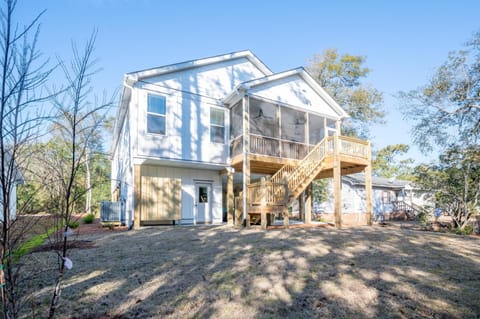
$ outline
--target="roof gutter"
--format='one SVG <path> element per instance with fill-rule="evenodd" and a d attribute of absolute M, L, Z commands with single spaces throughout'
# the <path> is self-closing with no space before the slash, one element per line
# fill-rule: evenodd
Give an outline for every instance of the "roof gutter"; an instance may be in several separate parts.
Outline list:
<path fill-rule="evenodd" d="M 118 143 L 120 132 L 124 124 L 125 118 L 127 113 L 126 109 L 130 101 L 132 92 L 133 92 L 134 85 L 137 81 L 136 76 L 134 77 L 127 74 L 124 77 L 122 94 L 120 100 L 120 106 L 118 111 L 117 116 L 118 121 L 115 122 L 115 126 L 113 132 L 113 141 L 110 153 L 111 159 L 116 150 Z M 130 97 L 128 98 L 128 102 L 124 102 L 125 89 L 130 89 Z"/>

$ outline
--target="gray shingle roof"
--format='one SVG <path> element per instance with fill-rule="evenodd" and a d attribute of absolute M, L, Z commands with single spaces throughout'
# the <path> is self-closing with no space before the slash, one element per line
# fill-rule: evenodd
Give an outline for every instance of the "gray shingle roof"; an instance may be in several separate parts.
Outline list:
<path fill-rule="evenodd" d="M 382 177 L 372 176 L 372 187 L 381 187 L 395 189 L 403 189 L 408 184 L 412 183 L 409 181 L 403 180 L 399 180 L 392 178 L 388 178 Z M 352 185 L 365 185 L 365 176 L 362 172 L 357 174 L 342 176 L 342 180 L 351 184 Z"/>

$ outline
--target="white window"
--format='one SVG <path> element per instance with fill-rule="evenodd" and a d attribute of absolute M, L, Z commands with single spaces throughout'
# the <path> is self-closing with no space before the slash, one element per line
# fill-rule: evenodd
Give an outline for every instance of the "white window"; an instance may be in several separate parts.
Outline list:
<path fill-rule="evenodd" d="M 210 108 L 210 141 L 213 143 L 219 143 L 224 144 L 225 142 L 225 121 L 224 110 L 215 108 Z"/>
<path fill-rule="evenodd" d="M 391 204 L 392 200 L 391 192 L 389 191 L 383 191 L 382 194 L 382 202 L 385 204 Z"/>
<path fill-rule="evenodd" d="M 166 135 L 166 100 L 165 96 L 154 95 L 152 94 L 148 94 L 147 120 L 147 132 L 150 133 L 158 134 L 162 135 Z"/>

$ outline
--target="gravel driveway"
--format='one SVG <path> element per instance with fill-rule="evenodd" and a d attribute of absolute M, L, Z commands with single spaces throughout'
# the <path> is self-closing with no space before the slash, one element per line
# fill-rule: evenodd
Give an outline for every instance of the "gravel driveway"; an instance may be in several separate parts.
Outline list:
<path fill-rule="evenodd" d="M 113 232 L 80 235 L 77 239 L 93 241 L 94 248 L 72 249 L 70 254 L 74 267 L 66 273 L 58 314 L 62 318 L 480 318 L 480 238 L 417 231 L 392 227 L 360 227 L 338 230 L 331 228 L 312 228 L 262 231 L 258 229 L 237 229 L 226 226 L 201 226 L 193 227 L 166 226 L 144 228 L 137 231 Z M 37 288 L 32 308 L 25 316 L 44 314 L 51 292 L 52 279 L 44 271 L 30 283 Z M 46 266 L 55 258 L 53 252 L 37 252 L 24 257 L 26 264 L 33 267 Z"/>

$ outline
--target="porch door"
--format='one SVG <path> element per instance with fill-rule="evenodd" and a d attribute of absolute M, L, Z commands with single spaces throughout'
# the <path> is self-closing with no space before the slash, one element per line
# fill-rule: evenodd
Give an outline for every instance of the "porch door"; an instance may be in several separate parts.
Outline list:
<path fill-rule="evenodd" d="M 196 195 L 195 202 L 196 212 L 194 218 L 194 223 L 199 223 L 212 222 L 212 184 L 201 183 L 203 184 L 196 184 Z"/>

